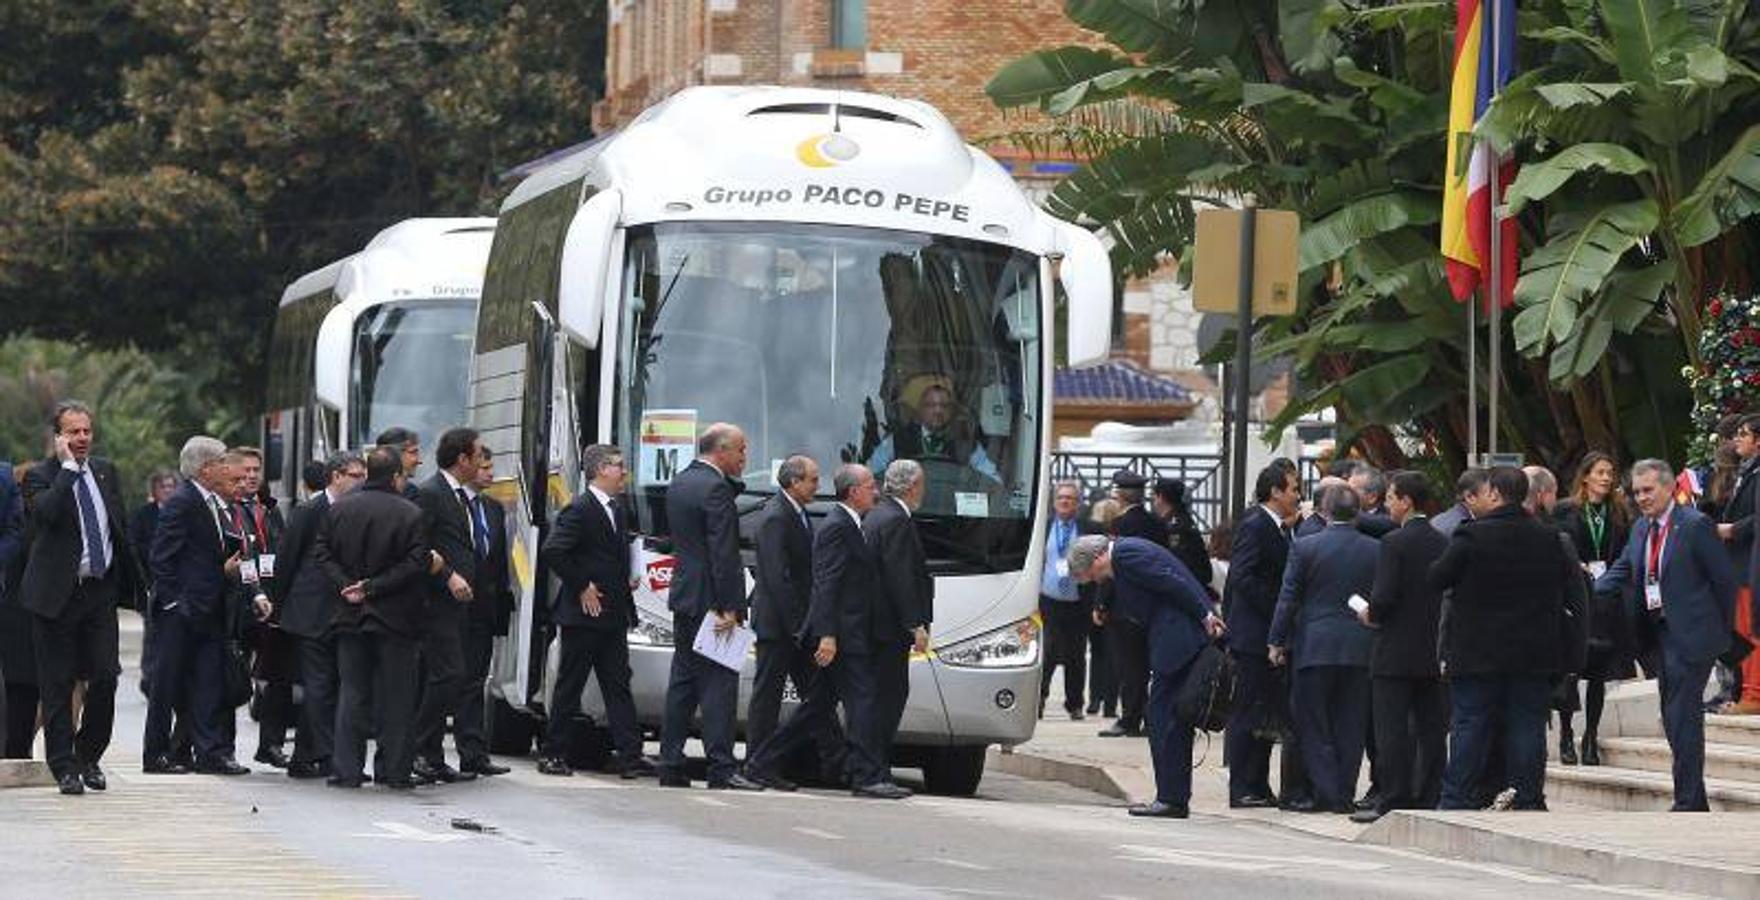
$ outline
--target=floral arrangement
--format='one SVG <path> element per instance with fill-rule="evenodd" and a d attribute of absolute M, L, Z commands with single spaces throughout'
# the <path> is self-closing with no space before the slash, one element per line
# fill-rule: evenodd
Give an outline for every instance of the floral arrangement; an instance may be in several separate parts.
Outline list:
<path fill-rule="evenodd" d="M 1693 414 L 1693 439 L 1689 449 L 1689 459 L 1693 465 L 1710 464 L 1715 452 L 1714 432 L 1718 422 L 1726 415 L 1760 410 L 1760 326 L 1760 297 L 1740 298 L 1719 296 L 1706 304 L 1699 349 L 1700 364 L 1682 371 L 1695 391 L 1696 403 Z"/>

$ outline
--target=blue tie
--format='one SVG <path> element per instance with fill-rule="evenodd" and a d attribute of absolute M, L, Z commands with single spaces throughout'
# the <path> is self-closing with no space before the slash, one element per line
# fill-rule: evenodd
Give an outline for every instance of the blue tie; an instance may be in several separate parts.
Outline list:
<path fill-rule="evenodd" d="M 102 577 L 107 570 L 108 562 L 99 521 L 87 482 L 85 472 L 80 472 L 76 482 L 76 494 L 89 564 L 90 575 L 95 578 Z"/>
<path fill-rule="evenodd" d="M 476 544 L 477 553 L 480 559 L 486 559 L 489 554 L 490 539 L 480 496 L 473 498 L 471 506 Z"/>

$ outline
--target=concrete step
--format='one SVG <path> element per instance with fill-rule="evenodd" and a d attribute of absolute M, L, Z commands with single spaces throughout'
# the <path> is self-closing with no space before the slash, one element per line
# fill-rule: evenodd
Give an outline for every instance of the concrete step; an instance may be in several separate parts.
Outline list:
<path fill-rule="evenodd" d="M 1555 799 L 1560 803 L 1623 811 L 1666 811 L 1673 803 L 1672 777 L 1667 771 L 1653 771 L 1611 766 L 1586 767 L 1548 764 L 1545 790 L 1549 804 Z M 1710 806 L 1716 811 L 1760 811 L 1760 783 L 1708 777 L 1706 781 Z"/>
<path fill-rule="evenodd" d="M 1711 743 L 1718 743 L 1760 748 L 1760 716 L 1749 715 L 1743 716 L 1708 714 L 1706 718 L 1706 742 Z"/>
<path fill-rule="evenodd" d="M 1620 737 L 1600 739 L 1602 760 L 1608 766 L 1665 773 L 1672 772 L 1673 755 L 1665 739 Z M 1706 743 L 1705 773 L 1707 777 L 1754 784 L 1760 789 L 1760 747 L 1721 743 Z"/>

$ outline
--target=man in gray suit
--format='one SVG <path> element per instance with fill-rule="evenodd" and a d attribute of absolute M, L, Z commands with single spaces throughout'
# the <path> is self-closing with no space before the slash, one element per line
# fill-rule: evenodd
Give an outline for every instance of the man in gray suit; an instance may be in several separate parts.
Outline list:
<path fill-rule="evenodd" d="M 1446 536 L 1451 536 L 1457 526 L 1491 510 L 1479 498 L 1486 496 L 1485 489 L 1489 482 L 1489 471 L 1481 468 L 1468 468 L 1458 476 L 1456 484 L 1457 503 L 1431 520 L 1431 526 Z"/>
<path fill-rule="evenodd" d="M 1314 788 L 1317 810 L 1348 814 L 1354 812 L 1353 799 L 1363 756 L 1370 702 L 1371 633 L 1349 604 L 1354 597 L 1365 602 L 1373 588 L 1379 552 L 1378 542 L 1356 529 L 1359 497 L 1347 484 L 1324 489 L 1316 503 L 1329 524 L 1319 532 L 1294 541 L 1268 639 L 1272 665 L 1294 664 L 1293 705 L 1303 756 Z"/>

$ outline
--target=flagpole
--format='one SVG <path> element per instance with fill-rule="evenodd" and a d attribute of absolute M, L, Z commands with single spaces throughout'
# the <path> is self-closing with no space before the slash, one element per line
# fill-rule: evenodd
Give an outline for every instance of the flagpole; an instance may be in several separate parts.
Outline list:
<path fill-rule="evenodd" d="M 1501 229 L 1498 212 L 1501 199 L 1501 158 L 1493 145 L 1487 155 L 1490 168 L 1488 180 L 1489 192 L 1490 259 L 1488 284 L 1486 293 L 1491 299 L 1489 306 L 1490 344 L 1488 448 L 1491 455 L 1499 452 L 1499 388 L 1501 381 L 1501 310 L 1503 298 L 1501 294 L 1502 266 Z M 1497 19 L 1502 0 L 1488 0 L 1484 8 L 1488 15 L 1492 57 L 1491 80 L 1491 104 L 1495 104 L 1501 92 L 1501 24 Z"/>
<path fill-rule="evenodd" d="M 1476 345 L 1477 311 L 1478 304 L 1469 297 L 1467 304 L 1468 309 L 1467 328 L 1468 429 L 1468 450 L 1467 465 L 1471 467 L 1478 464 L 1479 449 L 1478 432 L 1478 405 Z"/>

